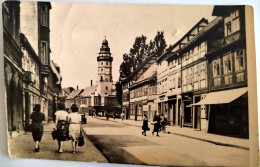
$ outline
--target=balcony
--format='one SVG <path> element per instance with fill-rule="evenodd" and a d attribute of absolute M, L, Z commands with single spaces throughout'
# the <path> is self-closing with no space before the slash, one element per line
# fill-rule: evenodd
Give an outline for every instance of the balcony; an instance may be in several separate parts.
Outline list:
<path fill-rule="evenodd" d="M 46 76 L 47 74 L 47 76 L 51 74 L 50 66 L 48 65 L 42 65 L 41 68 L 41 74 Z"/>
<path fill-rule="evenodd" d="M 26 83 L 33 83 L 34 81 L 33 80 L 33 76 L 31 71 L 25 71 L 24 74 L 23 81 Z"/>

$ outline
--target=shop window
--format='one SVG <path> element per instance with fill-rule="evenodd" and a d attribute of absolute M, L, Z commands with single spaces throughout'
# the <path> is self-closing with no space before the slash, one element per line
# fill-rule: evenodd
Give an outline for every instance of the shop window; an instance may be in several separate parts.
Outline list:
<path fill-rule="evenodd" d="M 245 57 L 243 49 L 235 51 L 235 70 L 237 71 L 244 70 L 245 68 Z"/>
<path fill-rule="evenodd" d="M 224 74 L 228 74 L 228 73 L 232 72 L 232 60 L 231 53 L 227 53 L 229 54 L 224 55 L 223 59 L 224 69 Z"/>

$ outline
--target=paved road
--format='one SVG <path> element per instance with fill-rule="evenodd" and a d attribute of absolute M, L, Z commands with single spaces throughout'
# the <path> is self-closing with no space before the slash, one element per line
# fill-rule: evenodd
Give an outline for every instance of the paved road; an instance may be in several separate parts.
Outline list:
<path fill-rule="evenodd" d="M 58 146 L 57 141 L 52 140 L 51 134 L 50 130 L 46 132 L 45 131 L 42 139 L 42 141 L 40 144 L 40 152 L 34 152 L 34 144 L 33 139 L 31 133 L 27 133 L 14 139 L 10 140 L 9 147 L 11 157 L 22 158 L 29 158 L 44 159 L 63 160 L 78 161 L 95 162 L 99 162 L 106 163 L 107 161 L 105 157 L 99 152 L 93 144 L 94 143 L 90 142 L 85 136 L 85 145 L 82 147 L 77 147 L 77 152 L 76 154 L 72 154 L 72 146 L 70 141 L 68 141 L 64 142 L 63 149 L 64 153 L 59 153 L 57 152 Z"/>
<path fill-rule="evenodd" d="M 152 165 L 171 166 L 180 166 L 178 165 L 190 166 L 248 166 L 249 160 L 249 151 L 241 149 L 224 146 L 221 146 L 210 143 L 171 134 L 160 134 L 160 137 L 152 136 L 150 131 L 146 137 L 141 135 L 141 130 L 139 127 L 131 126 L 115 122 L 102 120 L 90 117 L 88 117 L 88 124 L 83 126 L 88 136 L 88 137 L 100 151 L 106 157 L 108 161 L 112 163 Z"/>

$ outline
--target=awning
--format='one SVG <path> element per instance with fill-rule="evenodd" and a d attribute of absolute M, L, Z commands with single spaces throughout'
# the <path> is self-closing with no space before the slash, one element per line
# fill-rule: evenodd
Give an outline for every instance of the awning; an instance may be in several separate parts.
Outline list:
<path fill-rule="evenodd" d="M 214 92 L 212 92 L 206 95 L 206 97 L 199 102 L 191 105 L 199 105 L 216 104 L 224 104 L 229 103 L 233 101 L 238 98 L 244 94 L 248 91 L 248 88 L 246 86 L 245 88 L 241 88 L 229 90 Z"/>

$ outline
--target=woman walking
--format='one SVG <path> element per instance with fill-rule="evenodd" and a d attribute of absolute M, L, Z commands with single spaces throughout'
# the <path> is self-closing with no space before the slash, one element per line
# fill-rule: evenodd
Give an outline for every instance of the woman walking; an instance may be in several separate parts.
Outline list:
<path fill-rule="evenodd" d="M 69 135 L 69 131 L 68 114 L 66 110 L 65 112 L 65 105 L 63 103 L 59 103 L 58 106 L 58 110 L 55 114 L 56 118 L 55 122 L 58 133 L 57 142 L 58 140 L 58 152 L 61 153 L 63 152 L 62 145 L 63 147 L 63 142 L 70 139 Z"/>
<path fill-rule="evenodd" d="M 34 107 L 34 112 L 30 115 L 30 119 L 32 119 L 32 134 L 35 144 L 35 152 L 39 152 L 40 149 L 39 144 L 41 141 L 41 140 L 43 133 L 43 126 L 42 121 L 46 120 L 45 119 L 45 117 L 44 113 L 40 112 L 40 110 L 41 106 L 38 104 L 37 103 Z"/>
<path fill-rule="evenodd" d="M 152 133 L 154 136 L 154 132 L 157 132 L 157 136 L 159 137 L 159 130 L 161 126 L 160 123 L 160 115 L 157 111 L 156 115 L 155 115 L 153 120 L 154 124 L 154 128 Z"/>
<path fill-rule="evenodd" d="M 142 135 L 146 136 L 146 131 L 149 131 L 150 129 L 148 126 L 148 121 L 147 116 L 148 115 L 144 114 L 143 122 L 142 131 L 143 129 Z"/>
<path fill-rule="evenodd" d="M 69 132 L 71 137 L 73 152 L 71 153 L 75 154 L 76 152 L 76 148 L 78 140 L 78 139 L 80 136 L 81 130 L 80 126 L 81 122 L 81 115 L 76 112 L 78 112 L 78 108 L 75 103 L 71 107 L 72 114 L 71 112 L 68 116 L 70 125 L 69 128 Z"/>

